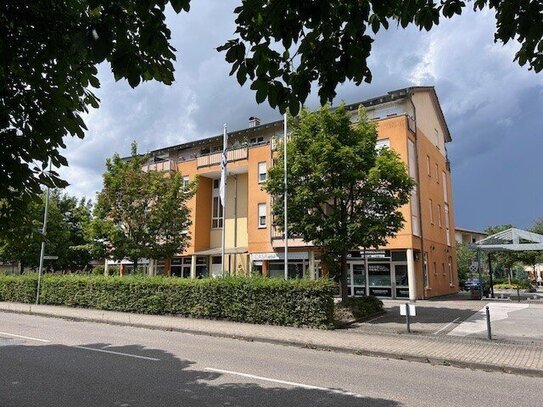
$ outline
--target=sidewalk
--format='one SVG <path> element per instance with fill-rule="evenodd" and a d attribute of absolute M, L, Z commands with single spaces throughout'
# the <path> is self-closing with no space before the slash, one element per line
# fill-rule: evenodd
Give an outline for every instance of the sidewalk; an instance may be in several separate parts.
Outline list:
<path fill-rule="evenodd" d="M 414 335 L 379 332 L 366 332 L 346 330 L 323 330 L 248 324 L 225 321 L 201 320 L 167 316 L 146 315 L 67 307 L 0 302 L 0 312 L 25 313 L 83 321 L 89 321 L 190 333 L 312 348 L 351 353 L 463 367 L 498 371 L 543 377 L 543 348 L 538 344 L 496 342 L 479 339 L 451 337 Z"/>

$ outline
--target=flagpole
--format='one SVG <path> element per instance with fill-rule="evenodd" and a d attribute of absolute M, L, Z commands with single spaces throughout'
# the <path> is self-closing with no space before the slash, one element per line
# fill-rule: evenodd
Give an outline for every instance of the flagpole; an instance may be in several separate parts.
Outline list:
<path fill-rule="evenodd" d="M 284 276 L 286 281 L 288 278 L 288 226 L 287 219 L 288 221 L 287 210 L 287 115 L 288 114 L 284 113 L 284 137 L 283 141 L 284 151 Z"/>
<path fill-rule="evenodd" d="M 226 208 L 226 194 L 227 174 L 226 170 L 227 162 L 227 126 L 228 125 L 224 124 L 223 129 L 223 151 L 221 159 L 221 178 L 220 199 L 222 206 L 223 211 L 222 222 L 222 236 L 221 259 L 221 271 L 224 278 L 225 273 L 225 248 Z"/>

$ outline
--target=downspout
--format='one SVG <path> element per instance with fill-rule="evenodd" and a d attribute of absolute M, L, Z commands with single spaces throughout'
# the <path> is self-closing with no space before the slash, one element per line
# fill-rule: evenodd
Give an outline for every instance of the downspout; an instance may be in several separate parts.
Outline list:
<path fill-rule="evenodd" d="M 418 143 L 418 130 L 416 113 L 416 109 L 415 105 L 412 100 L 412 93 L 409 91 L 408 96 L 409 102 L 411 103 L 413 110 L 413 117 L 415 124 L 415 156 L 416 166 L 418 197 L 418 202 L 417 202 L 419 214 L 418 220 L 419 224 L 421 245 L 421 260 L 423 275 L 422 274 L 423 290 L 423 299 L 426 299 L 426 287 L 424 275 L 425 272 L 424 267 L 425 267 L 424 260 L 424 237 L 422 217 L 422 213 L 421 198 L 422 198 L 420 184 L 421 177 L 420 174 L 419 156 Z M 428 274 L 428 280 L 429 278 L 429 270 L 427 270 Z"/>
<path fill-rule="evenodd" d="M 238 243 L 237 239 L 238 221 L 237 215 L 238 203 L 238 179 L 237 175 L 234 176 L 235 182 L 235 187 L 234 208 L 234 264 L 233 271 L 234 275 L 236 275 L 237 267 L 237 257 L 236 250 Z"/>

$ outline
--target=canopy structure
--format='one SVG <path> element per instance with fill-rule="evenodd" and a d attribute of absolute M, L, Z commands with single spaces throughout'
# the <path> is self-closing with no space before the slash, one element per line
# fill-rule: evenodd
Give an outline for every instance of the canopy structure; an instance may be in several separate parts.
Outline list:
<path fill-rule="evenodd" d="M 470 245 L 471 250 L 492 252 L 501 251 L 534 251 L 543 250 L 543 235 L 538 234 L 515 228 L 511 228 L 504 231 L 491 235 Z"/>

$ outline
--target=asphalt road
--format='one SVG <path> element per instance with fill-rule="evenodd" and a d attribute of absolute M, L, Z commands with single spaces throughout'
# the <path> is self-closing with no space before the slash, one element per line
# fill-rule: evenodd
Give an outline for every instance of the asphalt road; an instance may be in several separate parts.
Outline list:
<path fill-rule="evenodd" d="M 348 406 L 448 406 L 481 405 L 503 406 L 540 405 L 541 379 L 494 372 L 472 371 L 467 369 L 320 351 L 275 345 L 170 332 L 6 313 L 0 313 L 0 407 L 39 406 Z"/>

